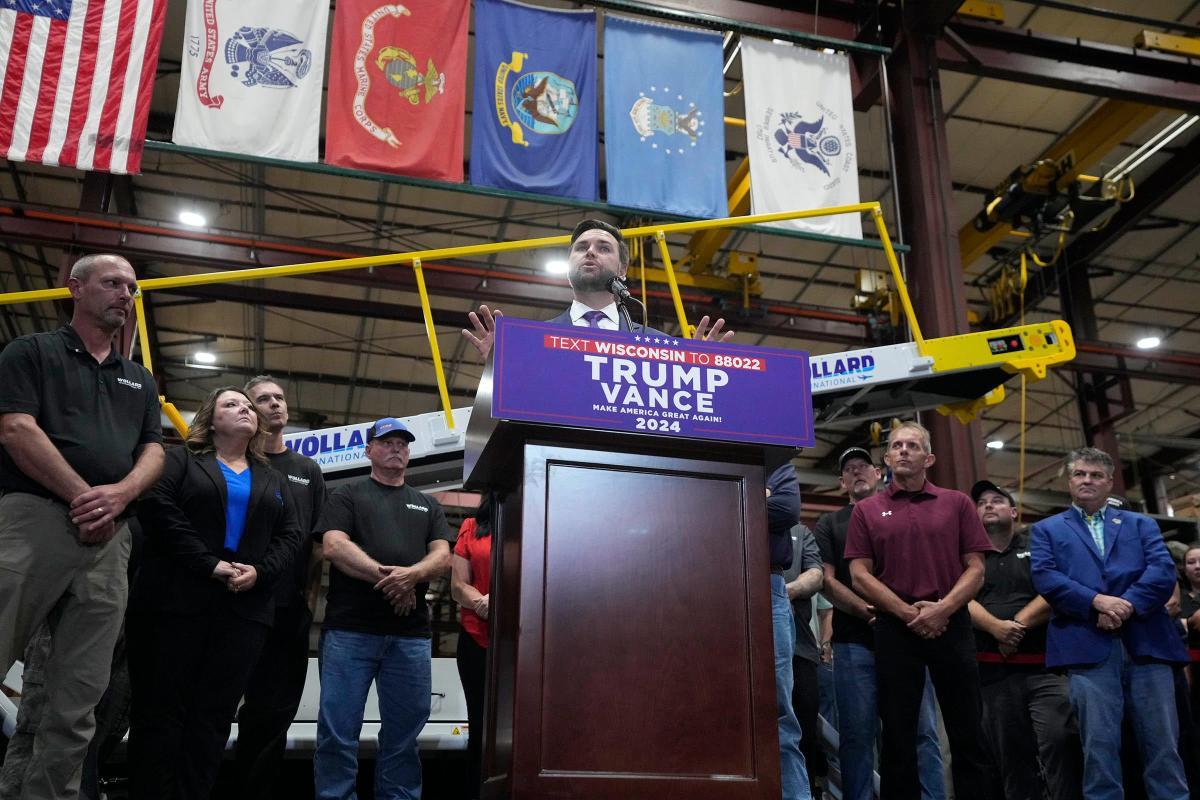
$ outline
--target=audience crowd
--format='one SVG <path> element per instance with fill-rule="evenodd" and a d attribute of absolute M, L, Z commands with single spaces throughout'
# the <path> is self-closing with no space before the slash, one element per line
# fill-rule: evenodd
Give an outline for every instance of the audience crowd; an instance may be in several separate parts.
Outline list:
<path fill-rule="evenodd" d="M 369 690 L 376 687 L 381 721 L 374 784 L 378 798 L 420 798 L 423 774 L 416 741 L 430 714 L 431 662 L 428 584 L 446 576 L 462 615 L 457 660 L 469 713 L 468 796 L 478 797 L 490 618 L 492 497 L 454 535 L 438 502 L 405 482 L 413 434 L 399 419 L 378 419 L 366 432 L 370 473 L 327 494 L 317 465 L 282 444 L 288 411 L 284 389 L 269 375 L 212 391 L 197 413 L 184 445 L 164 452 L 153 376 L 118 353 L 112 339 L 130 316 L 137 280 L 124 258 L 103 254 L 80 259 L 70 273 L 73 320 L 57 332 L 19 337 L 0 356 L 0 673 L 23 660 L 26 688 L 0 776 L 0 800 L 99 798 L 96 766 L 128 717 L 132 798 L 210 798 L 233 721 L 240 723 L 235 770 L 242 797 L 270 797 L 307 674 L 312 609 L 322 560 L 330 564 L 329 594 L 319 641 L 321 689 L 314 766 L 317 798 L 347 800 L 356 796 L 359 742 Z M 1015 800 L 1183 800 L 1198 791 L 1200 660 L 1200 543 L 1181 549 L 1177 566 L 1157 524 L 1113 495 L 1114 462 L 1108 453 L 1086 446 L 1064 455 L 1068 507 L 1025 528 L 1014 492 L 985 479 L 962 491 L 930 482 L 935 446 L 921 424 L 893 425 L 879 464 L 865 447 L 849 447 L 836 461 L 846 507 L 820 517 L 812 531 L 800 523 L 795 468 L 785 464 L 767 482 L 782 787 L 786 800 L 819 798 L 835 784 L 848 800 L 940 800 L 948 795 Z"/>

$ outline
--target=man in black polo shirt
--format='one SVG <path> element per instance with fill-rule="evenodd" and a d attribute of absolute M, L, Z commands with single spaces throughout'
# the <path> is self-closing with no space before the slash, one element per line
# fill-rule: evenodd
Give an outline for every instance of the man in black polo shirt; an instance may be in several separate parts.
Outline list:
<path fill-rule="evenodd" d="M 71 323 L 55 332 L 23 336 L 11 342 L 0 355 L 0 607 L 0 673 L 11 668 L 38 627 L 48 620 L 54 645 L 46 665 L 46 704 L 23 780 L 25 798 L 74 798 L 78 794 L 82 762 L 95 727 L 94 708 L 108 684 L 112 653 L 125 613 L 130 535 L 126 521 L 129 505 L 159 478 L 163 461 L 159 403 L 153 375 L 119 354 L 112 340 L 129 318 L 137 288 L 135 272 L 125 259 L 109 254 L 84 257 L 74 264 L 67 284 L 75 304 Z"/>
<path fill-rule="evenodd" d="M 1028 537 L 1013 534 L 1018 511 L 1010 492 L 985 479 L 972 486 L 971 496 L 996 551 L 986 553 L 984 584 L 968 608 L 975 631 L 983 707 L 983 726 L 994 758 L 1000 769 L 1006 800 L 1042 800 L 1044 775 L 1046 795 L 1054 800 L 1074 800 L 1081 797 L 1082 752 L 1065 676 L 1045 671 L 1046 626 L 1052 609 L 1033 587 Z"/>
<path fill-rule="evenodd" d="M 238 713 L 237 764 L 239 776 L 238 787 L 243 798 L 270 800 L 286 747 L 286 736 L 301 701 L 308 668 L 309 640 L 312 618 L 308 597 L 320 579 L 320 554 L 314 554 L 313 538 L 325 499 L 325 485 L 320 468 L 313 460 L 284 446 L 283 432 L 289 418 L 287 399 L 280 383 L 270 375 L 258 375 L 246 383 L 245 390 L 262 416 L 270 434 L 263 449 L 273 468 L 285 477 L 303 539 L 290 575 L 281 576 L 275 587 L 275 620 L 246 689 L 244 701 Z"/>
<path fill-rule="evenodd" d="M 338 487 L 330 495 L 321 518 L 323 553 L 332 566 L 322 637 L 320 666 L 321 692 L 314 769 L 317 800 L 344 800 L 355 796 L 358 743 L 368 691 L 373 681 L 377 685 L 381 724 L 374 796 L 382 798 L 420 797 L 422 776 L 416 740 L 430 714 L 431 670 L 431 632 L 425 595 L 429 581 L 450 571 L 450 544 L 455 540 L 439 503 L 404 482 L 413 434 L 396 418 L 383 418 L 368 429 L 366 451 L 371 464 L 371 476 Z"/>

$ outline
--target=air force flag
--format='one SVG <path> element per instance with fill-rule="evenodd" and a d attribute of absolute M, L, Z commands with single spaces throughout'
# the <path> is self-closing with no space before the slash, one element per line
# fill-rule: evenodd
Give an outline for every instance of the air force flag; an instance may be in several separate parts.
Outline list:
<path fill-rule="evenodd" d="M 722 39 L 721 34 L 612 15 L 605 19 L 605 130 L 608 203 L 699 218 L 728 217 L 724 161 Z"/>
<path fill-rule="evenodd" d="M 475 0 L 476 49 L 470 175 L 472 184 L 589 200 L 598 200 L 595 11 L 553 11 L 500 0 Z"/>

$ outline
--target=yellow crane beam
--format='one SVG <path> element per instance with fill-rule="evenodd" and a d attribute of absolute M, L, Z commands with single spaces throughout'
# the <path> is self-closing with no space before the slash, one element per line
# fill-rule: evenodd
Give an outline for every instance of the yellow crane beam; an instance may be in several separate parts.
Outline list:
<path fill-rule="evenodd" d="M 1068 155 L 1072 155 L 1072 166 L 1059 182 L 1060 189 L 1079 178 L 1090 168 L 1111 152 L 1121 141 L 1142 126 L 1161 110 L 1157 107 L 1121 100 L 1107 100 L 1074 129 L 1051 146 L 1037 160 L 1047 159 L 1057 161 Z M 962 266 L 966 269 L 1012 231 L 1011 226 L 1002 222 L 985 231 L 977 231 L 972 221 L 965 224 L 960 230 L 959 237 Z"/>
<path fill-rule="evenodd" d="M 689 273 L 696 275 L 708 272 L 714 258 L 732 231 L 717 229 L 697 232 L 690 238 L 685 255 L 679 261 L 680 268 L 686 266 Z M 748 157 L 742 159 L 728 183 L 729 217 L 745 216 L 750 210 L 750 178 Z"/>

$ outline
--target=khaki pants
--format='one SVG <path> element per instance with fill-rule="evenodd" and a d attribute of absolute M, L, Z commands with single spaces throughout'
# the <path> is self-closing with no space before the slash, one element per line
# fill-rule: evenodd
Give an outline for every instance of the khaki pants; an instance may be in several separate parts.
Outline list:
<path fill-rule="evenodd" d="M 21 492 L 0 496 L 0 670 L 6 671 L 22 654 L 37 628 L 48 620 L 53 631 L 52 648 L 44 669 L 46 707 L 34 740 L 33 753 L 25 772 L 22 800 L 72 800 L 78 796 L 82 763 L 95 727 L 94 709 L 109 682 L 112 652 L 123 621 L 128 591 L 126 574 L 130 547 L 129 525 L 122 524 L 113 539 L 101 546 L 80 544 L 65 504 Z"/>

